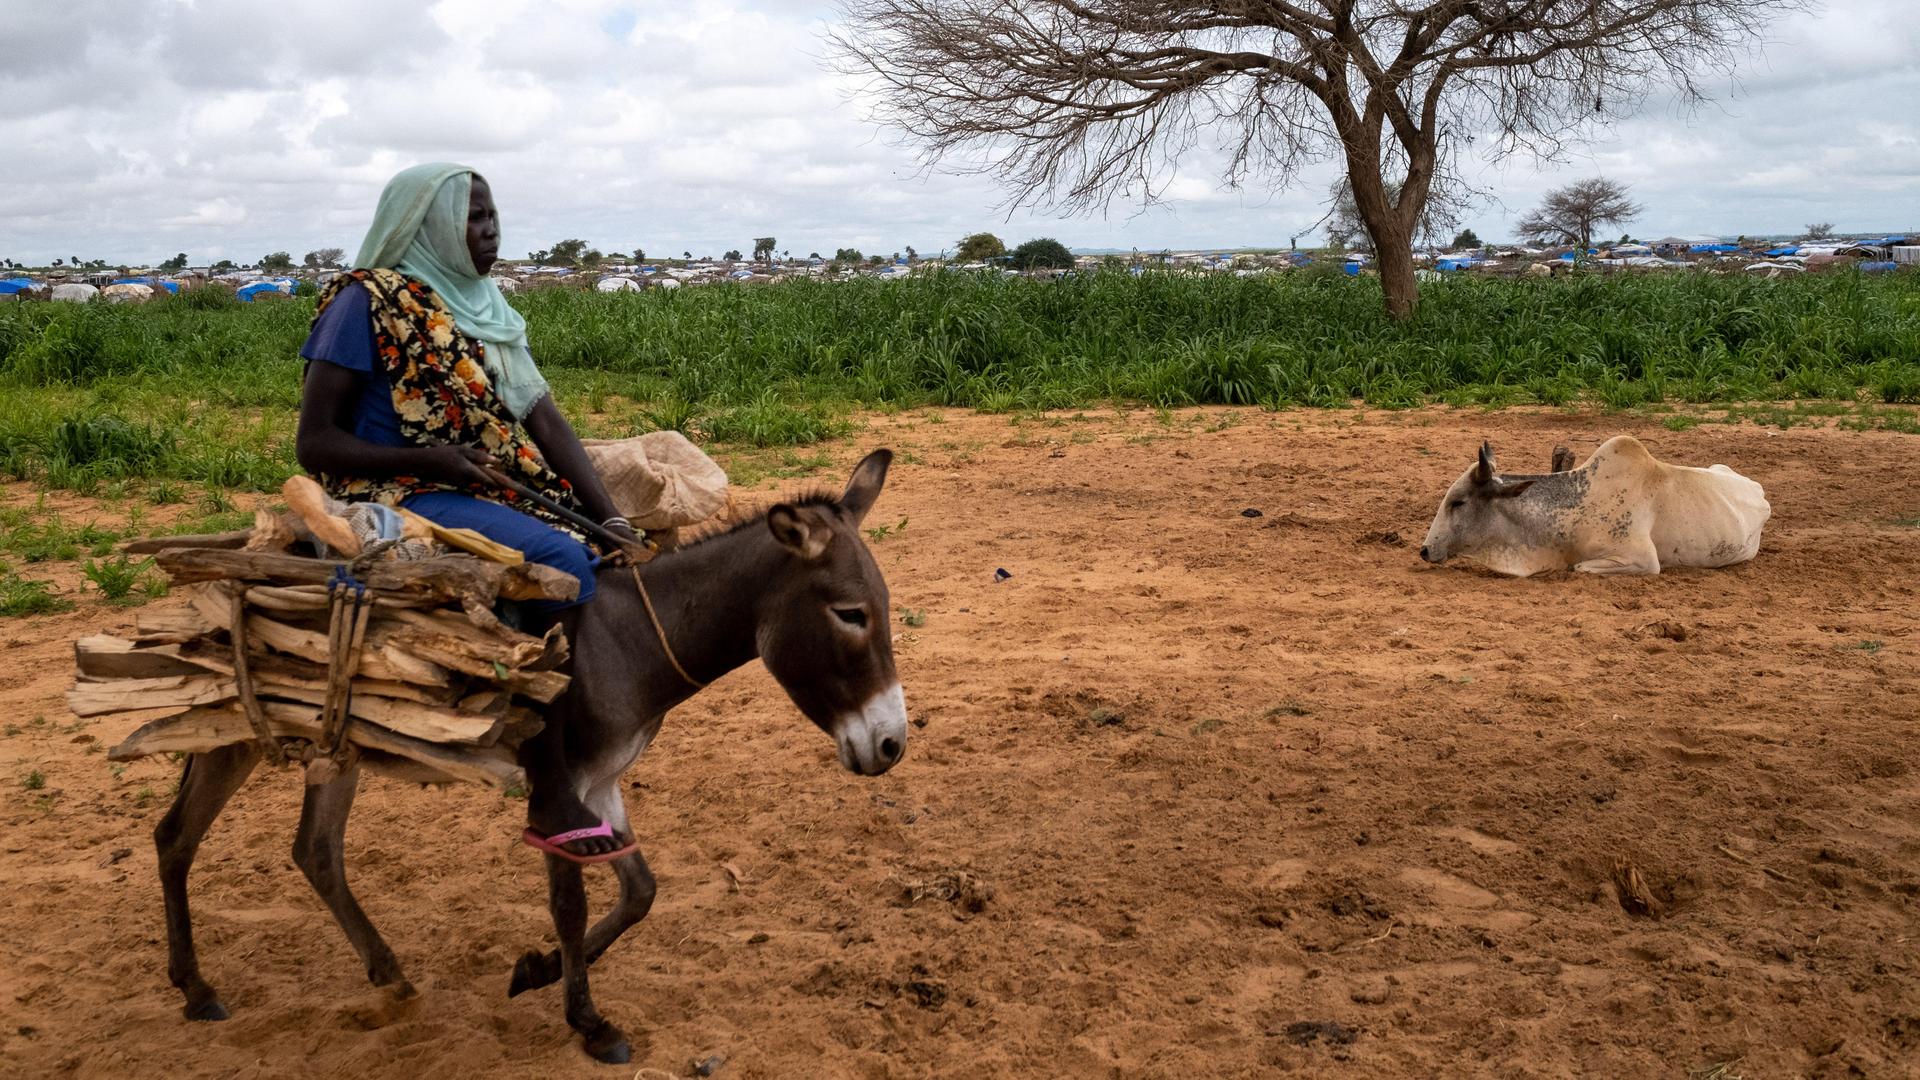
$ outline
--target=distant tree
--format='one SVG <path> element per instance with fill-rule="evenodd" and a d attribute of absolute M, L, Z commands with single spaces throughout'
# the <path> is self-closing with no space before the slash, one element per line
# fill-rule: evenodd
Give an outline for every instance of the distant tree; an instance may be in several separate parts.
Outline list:
<path fill-rule="evenodd" d="M 683 251 L 683 261 L 692 261 L 692 255 L 690 250 Z"/>
<path fill-rule="evenodd" d="M 1813 223 L 1805 226 L 1806 237 L 1810 240 L 1826 240 L 1832 238 L 1834 231 L 1833 223 Z"/>
<path fill-rule="evenodd" d="M 816 251 L 809 254 L 809 259 L 816 261 L 823 259 L 819 252 Z"/>
<path fill-rule="evenodd" d="M 591 270 L 597 268 L 605 258 L 604 254 L 596 249 L 589 249 L 579 254 L 579 264 L 582 268 Z"/>
<path fill-rule="evenodd" d="M 533 251 L 528 252 L 528 260 L 536 264 L 545 264 L 552 256 L 551 251 L 544 249 Z"/>
<path fill-rule="evenodd" d="M 636 264 L 640 264 L 646 262 L 646 255 L 644 249 L 640 248 L 636 248 L 633 253 L 633 259 Z"/>
<path fill-rule="evenodd" d="M 859 250 L 851 248 L 841 248 L 836 250 L 833 261 L 839 263 L 859 263 L 865 261 L 865 257 Z"/>
<path fill-rule="evenodd" d="M 216 274 L 221 273 L 231 272 L 238 268 L 231 259 L 222 259 L 215 262 L 211 267 L 212 272 Z"/>
<path fill-rule="evenodd" d="M 309 268 L 334 268 L 340 266 L 345 253 L 341 248 L 333 247 L 319 249 L 306 253 L 303 260 L 305 266 Z"/>
<path fill-rule="evenodd" d="M 1462 231 L 1456 235 L 1450 247 L 1454 249 L 1477 248 L 1484 246 L 1479 237 L 1470 228 Z"/>
<path fill-rule="evenodd" d="M 188 256 L 184 253 L 179 253 L 174 256 L 160 263 L 158 268 L 165 271 L 177 272 L 186 268 L 188 261 Z"/>
<path fill-rule="evenodd" d="M 583 239 L 567 239 L 555 243 L 550 254 L 552 264 L 564 266 L 577 266 L 588 245 Z"/>
<path fill-rule="evenodd" d="M 69 258 L 69 265 L 77 267 L 82 265 L 82 260 L 76 255 Z"/>
<path fill-rule="evenodd" d="M 60 267 L 64 265 L 63 260 L 59 258 L 55 258 L 52 263 L 52 266 L 56 267 Z"/>
<path fill-rule="evenodd" d="M 291 255 L 284 251 L 270 253 L 260 258 L 258 266 L 265 271 L 281 272 L 292 269 L 294 264 Z"/>
<path fill-rule="evenodd" d="M 1579 182 L 1550 192 L 1540 207 L 1522 217 L 1516 226 L 1523 235 L 1557 243 L 1577 244 L 1582 252 L 1589 249 L 1595 226 L 1621 224 L 1642 213 L 1642 208 L 1628 197 L 1628 186 L 1603 177 Z"/>
<path fill-rule="evenodd" d="M 982 232 L 967 236 L 958 242 L 955 254 L 956 262 L 976 262 L 998 257 L 1005 254 L 1007 250 L 1003 242 L 996 235 L 986 232 Z"/>
<path fill-rule="evenodd" d="M 737 262 L 742 260 L 742 253 L 737 249 L 729 249 L 723 257 L 724 261 L 733 262 Z"/>
<path fill-rule="evenodd" d="M 911 264 L 918 261 L 918 254 L 912 245 L 906 246 L 906 254 L 907 262 Z"/>
<path fill-rule="evenodd" d="M 870 266 L 879 266 L 884 265 L 886 261 L 884 257 L 876 254 L 868 257 L 867 261 Z"/>
<path fill-rule="evenodd" d="M 755 262 L 770 262 L 778 241 L 773 237 L 755 238 L 753 243 L 752 256 Z"/>
<path fill-rule="evenodd" d="M 1053 238 L 1036 238 L 1023 243 L 1011 251 L 1010 266 L 1020 270 L 1071 268 L 1074 264 L 1073 256 L 1063 244 Z"/>

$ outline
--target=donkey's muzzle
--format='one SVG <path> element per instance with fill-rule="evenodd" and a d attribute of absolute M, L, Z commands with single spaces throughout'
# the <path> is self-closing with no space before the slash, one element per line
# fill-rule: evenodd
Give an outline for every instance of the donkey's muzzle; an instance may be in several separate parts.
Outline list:
<path fill-rule="evenodd" d="M 869 700 L 859 712 L 845 715 L 834 734 L 841 763 L 850 771 L 861 775 L 874 776 L 886 772 L 904 756 L 907 736 L 907 716 L 902 688 L 896 683 Z"/>

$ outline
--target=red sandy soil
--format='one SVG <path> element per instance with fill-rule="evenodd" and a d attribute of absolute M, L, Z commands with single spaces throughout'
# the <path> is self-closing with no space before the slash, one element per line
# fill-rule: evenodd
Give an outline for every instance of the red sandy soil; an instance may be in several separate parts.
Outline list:
<path fill-rule="evenodd" d="M 348 835 L 351 880 L 423 995 L 407 1009 L 386 1008 L 288 856 L 301 781 L 262 769 L 214 827 L 192 878 L 202 965 L 235 1014 L 221 1025 L 187 1024 L 169 984 L 150 835 L 179 766 L 150 758 L 113 777 L 101 753 L 128 724 L 71 724 L 62 704 L 73 637 L 124 622 L 125 613 L 88 599 L 73 613 L 1 623 L 0 854 L 0 1073 L 265 1077 L 686 1076 L 693 1061 L 724 1056 L 719 1076 L 1682 1076 L 1920 1076 L 1920 663 L 1920 439 L 1881 433 L 1707 425 L 1680 433 L 1631 417 L 1434 410 L 1405 413 L 1199 412 L 1035 418 L 918 414 L 876 418 L 817 475 L 836 484 L 866 447 L 904 452 L 869 526 L 908 522 L 873 545 L 900 609 L 898 656 L 916 726 L 904 764 L 874 781 L 849 775 L 758 666 L 731 675 L 674 716 L 629 780 L 638 831 L 662 886 L 656 909 L 593 969 L 598 1004 L 636 1040 L 632 1067 L 594 1066 L 562 1022 L 558 987 L 506 1000 L 513 959 L 551 937 L 540 860 L 514 841 L 525 805 L 490 791 L 367 781 Z M 1414 555 L 1439 496 L 1489 435 L 1509 470 L 1543 469 L 1555 442 L 1584 453 L 1625 431 L 1679 464 L 1724 462 L 1764 483 L 1775 513 L 1755 562 L 1630 580 L 1563 573 L 1512 581 L 1459 564 L 1427 568 Z"/>

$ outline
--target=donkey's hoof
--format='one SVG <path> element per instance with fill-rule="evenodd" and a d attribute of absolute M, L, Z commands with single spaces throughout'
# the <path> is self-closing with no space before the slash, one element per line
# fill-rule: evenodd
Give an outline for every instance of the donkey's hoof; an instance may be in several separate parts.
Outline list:
<path fill-rule="evenodd" d="M 584 1048 L 591 1057 L 604 1064 L 624 1065 L 630 1062 L 632 1054 L 630 1044 L 615 1026 L 603 1020 L 594 1030 L 584 1038 Z"/>
<path fill-rule="evenodd" d="M 184 1017 L 191 1021 L 223 1021 L 229 1019 L 230 1014 L 224 1005 L 215 997 L 210 996 L 198 1002 L 189 1002 L 183 1009 Z"/>
<path fill-rule="evenodd" d="M 524 992 L 549 985 L 557 980 L 560 974 L 560 965 L 557 953 L 550 955 L 536 950 L 526 952 L 516 963 L 507 991 L 510 999 Z"/>

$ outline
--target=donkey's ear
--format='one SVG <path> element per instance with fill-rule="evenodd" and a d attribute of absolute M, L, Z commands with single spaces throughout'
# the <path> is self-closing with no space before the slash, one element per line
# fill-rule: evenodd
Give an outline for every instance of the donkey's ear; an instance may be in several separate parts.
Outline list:
<path fill-rule="evenodd" d="M 856 527 L 861 523 L 882 490 L 893 455 L 891 450 L 883 448 L 872 452 L 857 465 L 839 502 L 839 506 L 852 520 Z"/>
<path fill-rule="evenodd" d="M 788 504 L 778 504 L 769 510 L 766 520 L 770 531 L 779 543 L 801 558 L 809 560 L 817 559 L 823 555 L 832 539 L 832 531 L 826 524 L 811 516 L 808 510 Z"/>
<path fill-rule="evenodd" d="M 1492 450 L 1489 442 L 1483 441 L 1478 456 L 1476 464 L 1472 472 L 1471 479 L 1476 486 L 1484 486 L 1489 485 L 1496 474 L 1496 467 Z"/>

